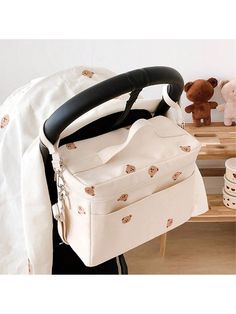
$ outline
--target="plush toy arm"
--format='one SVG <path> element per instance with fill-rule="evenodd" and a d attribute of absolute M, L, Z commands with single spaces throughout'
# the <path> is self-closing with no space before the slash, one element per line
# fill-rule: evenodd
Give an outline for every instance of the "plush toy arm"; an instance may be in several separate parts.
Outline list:
<path fill-rule="evenodd" d="M 218 105 L 216 109 L 221 112 L 224 111 L 225 107 L 225 104 L 220 104 L 222 105 Z"/>
<path fill-rule="evenodd" d="M 195 105 L 190 105 L 186 107 L 185 108 L 186 113 L 190 113 L 193 112 L 194 106 Z"/>
<path fill-rule="evenodd" d="M 218 103 L 214 102 L 210 102 L 210 105 L 211 109 L 216 109 L 218 105 Z"/>

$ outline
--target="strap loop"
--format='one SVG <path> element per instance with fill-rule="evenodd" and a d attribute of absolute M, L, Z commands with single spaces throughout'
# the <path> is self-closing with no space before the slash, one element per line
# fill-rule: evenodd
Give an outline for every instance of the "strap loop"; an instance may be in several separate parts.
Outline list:
<path fill-rule="evenodd" d="M 177 123 L 180 127 L 184 128 L 185 123 L 183 117 L 182 111 L 181 108 L 178 103 L 174 102 L 169 96 L 168 91 L 168 85 L 165 85 L 162 90 L 162 93 L 164 101 L 171 107 L 175 109 L 177 114 Z"/>

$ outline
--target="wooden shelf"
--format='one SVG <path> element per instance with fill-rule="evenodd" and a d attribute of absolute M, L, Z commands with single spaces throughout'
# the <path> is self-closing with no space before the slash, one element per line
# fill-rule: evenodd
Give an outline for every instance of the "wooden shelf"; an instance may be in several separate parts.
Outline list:
<path fill-rule="evenodd" d="M 215 160 L 219 159 L 224 160 L 236 156 L 236 126 L 224 126 L 223 122 L 215 122 L 208 126 L 196 127 L 191 123 L 187 123 L 185 128 L 188 132 L 194 136 L 201 142 L 202 146 L 201 150 L 198 156 L 198 160 Z M 196 217 L 193 217 L 188 221 L 193 222 L 223 222 L 236 221 L 236 210 L 230 209 L 223 205 L 223 198 L 222 194 L 209 194 L 208 197 L 209 211 L 203 214 Z M 223 176 L 225 172 L 225 168 L 203 168 L 199 170 L 204 177 L 213 176 Z"/>
<path fill-rule="evenodd" d="M 227 127 L 221 122 L 214 122 L 209 126 L 195 127 L 193 123 L 186 123 L 185 130 L 194 136 L 202 145 L 201 149 L 198 156 L 198 160 L 225 160 L 232 157 L 236 157 L 236 125 Z M 236 210 L 227 208 L 223 203 L 223 198 L 222 194 L 208 194 L 208 200 L 209 210 L 204 214 L 191 218 L 188 222 L 236 222 Z M 223 176 L 225 172 L 225 168 L 204 168 L 199 169 L 203 177 L 214 176 Z M 165 255 L 166 244 L 167 240 L 167 233 L 160 236 L 160 252 L 161 256 Z"/>
<path fill-rule="evenodd" d="M 236 222 L 236 210 L 227 208 L 223 203 L 223 198 L 222 194 L 209 194 L 208 197 L 209 211 L 201 215 L 194 217 L 193 217 L 188 221 L 191 222 Z"/>
<path fill-rule="evenodd" d="M 196 137 L 196 138 L 202 145 L 202 147 L 198 157 L 199 160 L 215 160 L 222 159 L 224 160 L 236 156 L 236 125 L 228 127 L 224 126 L 223 122 L 213 122 L 210 126 L 206 126 L 196 127 L 191 123 L 186 123 L 185 129 L 191 134 Z"/>
<path fill-rule="evenodd" d="M 220 177 L 224 176 L 225 172 L 225 168 L 200 168 L 199 170 L 202 176 L 205 177 Z"/>

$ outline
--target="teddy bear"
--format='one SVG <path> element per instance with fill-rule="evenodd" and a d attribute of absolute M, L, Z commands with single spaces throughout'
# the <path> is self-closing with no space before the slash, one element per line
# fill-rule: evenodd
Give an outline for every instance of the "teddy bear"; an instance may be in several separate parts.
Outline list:
<path fill-rule="evenodd" d="M 173 223 L 173 218 L 171 218 L 167 220 L 167 225 L 166 226 L 167 228 L 171 226 Z"/>
<path fill-rule="evenodd" d="M 194 81 L 186 83 L 184 87 L 185 92 L 188 99 L 193 102 L 193 103 L 185 108 L 186 113 L 192 113 L 193 122 L 197 127 L 201 126 L 201 120 L 203 120 L 204 125 L 211 125 L 211 109 L 215 109 L 218 104 L 215 102 L 209 101 L 214 93 L 214 89 L 218 83 L 217 79 L 213 78 L 209 78 L 208 80 L 200 79 Z"/>
<path fill-rule="evenodd" d="M 78 147 L 74 144 L 76 143 L 71 142 L 73 143 L 70 143 L 66 144 L 66 148 L 69 150 L 75 149 Z"/>
<path fill-rule="evenodd" d="M 182 172 L 179 171 L 175 173 L 172 177 L 173 180 L 176 181 L 182 173 Z"/>
<path fill-rule="evenodd" d="M 79 206 L 78 207 L 78 213 L 81 215 L 87 214 L 86 213 L 83 207 Z"/>
<path fill-rule="evenodd" d="M 90 195 L 93 196 L 95 196 L 95 190 L 94 186 L 89 186 L 91 187 L 85 187 L 85 192 Z"/>
<path fill-rule="evenodd" d="M 223 97 L 226 102 L 225 104 L 218 105 L 217 108 L 218 111 L 223 111 L 224 113 L 224 126 L 228 126 L 232 125 L 232 121 L 236 123 L 236 79 L 230 81 L 226 80 L 220 81 L 219 86 L 221 93 Z"/>
<path fill-rule="evenodd" d="M 148 173 L 152 179 L 153 176 L 154 178 L 154 176 L 157 172 L 159 169 L 155 166 L 151 166 L 150 168 L 149 166 Z"/>
<path fill-rule="evenodd" d="M 191 146 L 187 145 L 188 146 L 182 146 L 181 144 L 180 149 L 184 152 L 190 152 L 191 150 Z"/>
<path fill-rule="evenodd" d="M 128 197 L 128 194 L 123 194 L 116 200 L 119 201 L 125 201 L 123 202 L 127 201 Z"/>
<path fill-rule="evenodd" d="M 133 165 L 127 164 L 126 167 L 126 172 L 127 174 L 132 173 L 136 171 L 136 167 Z"/>
<path fill-rule="evenodd" d="M 94 72 L 89 70 L 83 70 L 82 73 L 83 76 L 88 76 L 86 77 L 92 78 L 94 74 Z"/>
<path fill-rule="evenodd" d="M 6 116 L 3 116 L 0 122 L 0 128 L 3 128 L 7 126 L 9 122 L 9 115 L 4 115 Z"/>
<path fill-rule="evenodd" d="M 129 222 L 131 220 L 132 216 L 131 214 L 127 216 L 122 218 L 122 223 L 124 223 L 124 224 Z"/>

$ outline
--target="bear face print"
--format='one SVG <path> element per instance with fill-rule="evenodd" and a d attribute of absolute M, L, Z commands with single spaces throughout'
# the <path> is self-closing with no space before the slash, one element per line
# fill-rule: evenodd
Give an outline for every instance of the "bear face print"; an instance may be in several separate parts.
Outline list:
<path fill-rule="evenodd" d="M 167 220 L 167 225 L 166 226 L 167 228 L 171 226 L 173 223 L 173 219 L 171 218 Z"/>
<path fill-rule="evenodd" d="M 129 222 L 130 222 L 130 221 L 132 217 L 131 213 L 130 215 L 126 216 L 122 218 L 122 223 L 125 224 Z"/>
<path fill-rule="evenodd" d="M 155 166 L 150 166 L 148 170 L 148 174 L 149 174 L 151 178 L 154 177 L 154 176 L 157 172 L 159 169 Z"/>
<path fill-rule="evenodd" d="M 82 215 L 86 214 L 86 213 L 83 207 L 79 206 L 78 205 L 78 210 L 77 210 L 80 215 Z"/>
<path fill-rule="evenodd" d="M 82 73 L 82 75 L 87 76 L 87 77 L 92 78 L 92 77 L 94 74 L 94 72 L 89 70 L 84 70 Z"/>
<path fill-rule="evenodd" d="M 179 171 L 175 173 L 172 177 L 172 178 L 174 181 L 178 179 L 178 178 L 182 173 L 183 172 L 179 172 Z"/>
<path fill-rule="evenodd" d="M 9 122 L 9 115 L 4 115 L 6 116 L 3 116 L 0 123 L 0 127 L 3 128 L 7 126 Z"/>
<path fill-rule="evenodd" d="M 190 152 L 191 150 L 191 146 L 180 146 L 180 149 L 185 152 Z"/>
<path fill-rule="evenodd" d="M 127 174 L 135 172 L 136 168 L 135 166 L 129 164 L 127 165 L 126 166 L 126 172 Z"/>
<path fill-rule="evenodd" d="M 123 194 L 116 200 L 119 201 L 127 201 L 128 197 L 128 194 Z"/>
<path fill-rule="evenodd" d="M 95 190 L 94 186 L 90 186 L 92 187 L 86 187 L 85 190 L 86 193 L 92 196 L 95 196 Z"/>
<path fill-rule="evenodd" d="M 74 144 L 76 143 L 68 143 L 67 145 L 66 143 L 66 148 L 69 150 L 75 149 L 78 147 Z"/>

